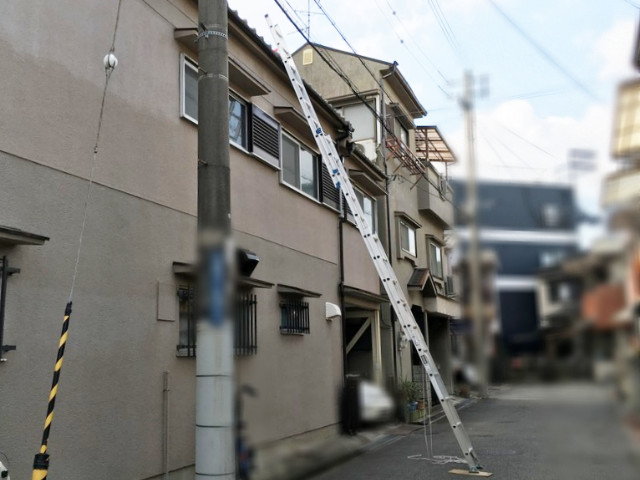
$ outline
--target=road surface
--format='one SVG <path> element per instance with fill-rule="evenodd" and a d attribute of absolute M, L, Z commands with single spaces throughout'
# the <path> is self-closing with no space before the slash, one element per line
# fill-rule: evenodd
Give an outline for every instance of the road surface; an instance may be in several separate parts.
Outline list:
<path fill-rule="evenodd" d="M 501 387 L 491 390 L 491 398 L 479 401 L 459 412 L 486 471 L 492 472 L 495 479 L 521 480 L 607 480 L 640 480 L 640 466 L 634 453 L 633 443 L 622 422 L 620 414 L 607 389 L 588 384 Z M 427 428 L 418 430 L 404 437 L 396 437 L 371 448 L 368 452 L 317 476 L 312 480 L 394 480 L 471 478 L 447 473 L 451 468 L 466 468 L 465 464 L 435 464 L 424 459 L 428 451 L 425 445 L 425 435 L 429 438 Z M 431 428 L 435 455 L 461 455 L 447 422 L 439 419 Z"/>

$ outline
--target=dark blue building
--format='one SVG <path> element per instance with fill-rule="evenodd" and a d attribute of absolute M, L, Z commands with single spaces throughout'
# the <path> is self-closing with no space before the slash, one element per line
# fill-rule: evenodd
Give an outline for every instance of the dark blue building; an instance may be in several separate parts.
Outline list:
<path fill-rule="evenodd" d="M 572 187 L 567 185 L 527 183 L 509 183 L 494 181 L 479 181 L 478 186 L 478 210 L 481 248 L 493 250 L 498 260 L 498 266 L 496 282 L 500 331 L 504 346 L 509 354 L 536 353 L 542 345 L 537 312 L 536 292 L 537 288 L 536 272 L 542 268 L 547 267 L 576 252 L 578 248 L 577 226 L 578 214 Z M 468 230 L 463 213 L 466 202 L 466 182 L 459 180 L 452 180 L 456 204 L 456 228 L 463 245 L 468 238 Z"/>

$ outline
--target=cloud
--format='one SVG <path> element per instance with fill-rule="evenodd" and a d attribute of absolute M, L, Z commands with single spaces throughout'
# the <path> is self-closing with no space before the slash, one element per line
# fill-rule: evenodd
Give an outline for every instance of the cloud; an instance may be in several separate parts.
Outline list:
<path fill-rule="evenodd" d="M 595 42 L 594 54 L 595 60 L 600 64 L 599 75 L 600 80 L 619 80 L 630 76 L 634 74 L 631 62 L 633 53 L 634 39 L 636 31 L 636 21 L 632 19 L 617 21 L 611 28 L 600 35 Z"/>

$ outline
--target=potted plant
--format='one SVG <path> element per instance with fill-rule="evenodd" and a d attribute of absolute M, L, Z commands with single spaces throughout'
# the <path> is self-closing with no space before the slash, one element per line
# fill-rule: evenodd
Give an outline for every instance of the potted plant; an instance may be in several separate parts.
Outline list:
<path fill-rule="evenodd" d="M 405 408 L 405 417 L 406 421 L 411 421 L 412 413 L 416 411 L 418 404 L 417 399 L 419 394 L 419 390 L 418 385 L 414 382 L 409 380 L 405 380 L 400 383 L 399 388 L 400 399 L 403 404 Z"/>

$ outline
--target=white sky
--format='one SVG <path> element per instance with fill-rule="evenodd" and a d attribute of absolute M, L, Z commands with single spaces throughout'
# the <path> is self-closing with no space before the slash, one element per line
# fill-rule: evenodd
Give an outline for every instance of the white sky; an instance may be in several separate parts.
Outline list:
<path fill-rule="evenodd" d="M 399 63 L 399 68 L 430 114 L 416 123 L 438 125 L 460 161 L 453 173 L 464 176 L 466 147 L 462 115 L 456 101 L 461 92 L 461 79 L 465 70 L 488 78 L 490 95 L 477 99 L 476 143 L 479 175 L 483 178 L 573 182 L 581 208 L 591 213 L 598 213 L 601 179 L 616 166 L 609 156 L 609 150 L 615 90 L 618 82 L 638 75 L 630 65 L 640 5 L 640 0 L 492 0 L 569 74 L 570 78 L 541 55 L 492 5 L 490 0 L 322 0 L 321 4 L 358 53 Z M 286 34 L 290 48 L 298 47 L 304 41 L 272 0 L 229 0 L 229 4 L 270 42 L 264 16 L 268 12 Z M 294 21 L 306 28 L 307 10 L 311 10 L 311 40 L 337 48 L 350 50 L 312 0 L 279 0 L 290 11 L 295 8 Z M 567 152 L 574 148 L 594 150 L 597 160 L 597 172 L 570 175 L 566 168 Z M 592 227 L 581 230 L 586 240 L 595 234 Z M 588 95 L 578 87 L 577 83 L 584 85 Z"/>

